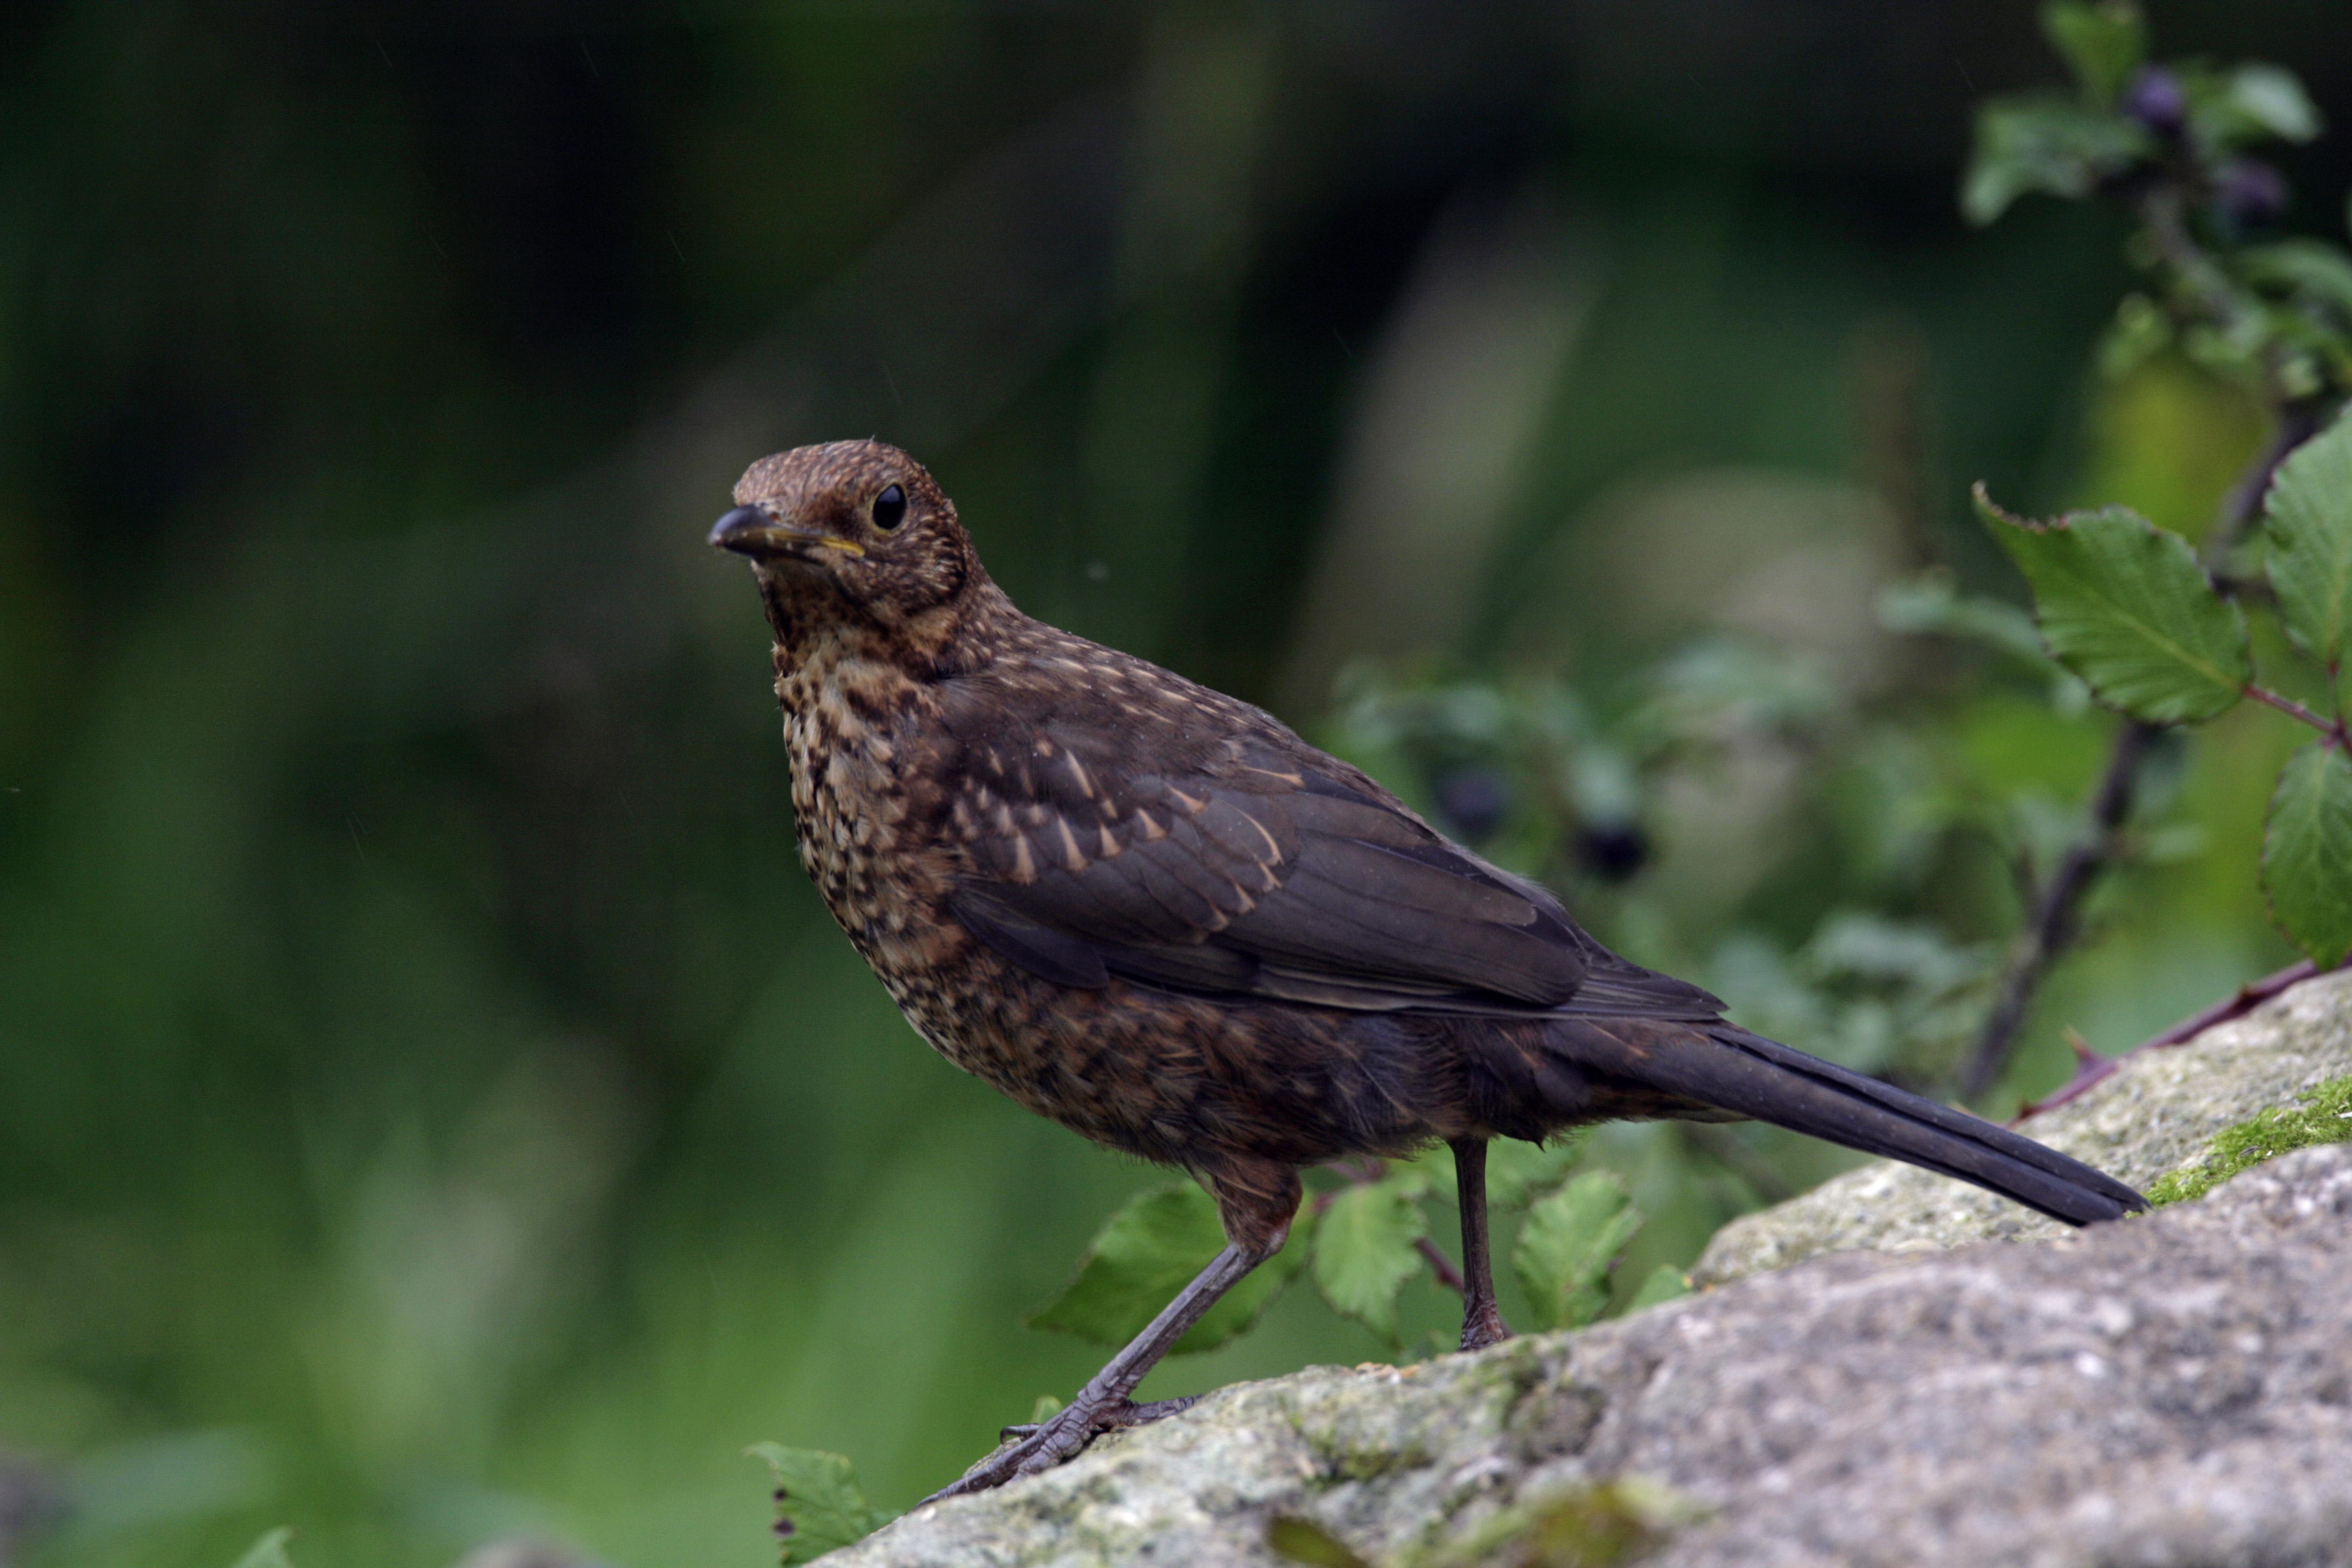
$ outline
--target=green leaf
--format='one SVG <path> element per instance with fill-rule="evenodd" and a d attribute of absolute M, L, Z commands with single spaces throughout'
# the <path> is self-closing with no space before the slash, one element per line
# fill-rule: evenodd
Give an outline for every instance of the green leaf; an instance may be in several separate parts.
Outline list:
<path fill-rule="evenodd" d="M 1032 1328 L 1068 1332 L 1105 1344 L 1123 1345 L 1138 1332 L 1226 1245 L 1214 1204 L 1197 1185 L 1184 1182 L 1141 1193 L 1112 1215 L 1089 1247 L 1070 1283 L 1026 1320 Z M 1246 1331 L 1297 1272 L 1304 1254 L 1296 1226 L 1285 1248 L 1232 1288 L 1171 1350 L 1176 1355 L 1209 1350 Z"/>
<path fill-rule="evenodd" d="M 2103 108 L 2113 103 L 2147 58 L 2148 38 L 2145 21 L 2137 6 L 2127 0 L 2055 0 L 2043 7 L 2041 21 L 2046 37 L 2068 65 L 2087 98 Z"/>
<path fill-rule="evenodd" d="M 2017 605 L 1987 597 L 1960 593 L 1949 573 L 1939 570 L 1886 586 L 1876 602 L 1877 620 L 1887 630 L 1914 635 L 1936 634 L 1971 641 L 2011 656 L 2041 670 L 2049 671 L 2052 663 L 2030 614 Z"/>
<path fill-rule="evenodd" d="M 2145 128 L 2128 118 L 2056 95 L 2022 95 L 1989 100 L 1978 111 L 1971 159 L 1962 184 L 1960 205 L 1969 223 L 1989 225 L 2020 196 L 2036 192 L 2073 198 L 2089 195 L 2104 178 L 2125 170 L 2154 152 L 2154 143 Z"/>
<path fill-rule="evenodd" d="M 2086 681 L 2098 701 L 2147 723 L 2174 724 L 2210 719 L 2234 704 L 2252 675 L 2252 657 L 2243 614 L 2216 593 L 2187 542 L 2121 507 L 2074 514 L 2046 523 L 2013 517 L 1991 503 L 1980 484 L 1974 492 L 1978 509 L 2033 589 L 2038 622 L 2052 655 Z"/>
<path fill-rule="evenodd" d="M 2100 375 L 2111 381 L 2122 381 L 2174 342 L 2174 331 L 2170 317 L 2145 294 L 2134 293 L 2123 298 L 2095 352 Z"/>
<path fill-rule="evenodd" d="M 1514 1267 L 1542 1328 L 1577 1327 L 1592 1321 L 1607 1304 L 1607 1279 L 1612 1261 L 1642 1226 L 1643 1217 L 1631 1205 L 1622 1183 L 1610 1173 L 1590 1172 L 1534 1205 L 1521 1226 L 1514 1250 Z"/>
<path fill-rule="evenodd" d="M 803 1563 L 864 1538 L 895 1516 L 869 1505 L 858 1486 L 852 1462 L 842 1455 L 764 1442 L 752 1445 L 745 1455 L 763 1460 L 772 1471 L 777 1518 L 774 1529 L 782 1543 L 782 1563 Z"/>
<path fill-rule="evenodd" d="M 2290 638 L 2307 655 L 2334 670 L 2341 666 L 2352 631 L 2352 422 L 2342 418 L 2299 447 L 2281 465 L 2266 499 L 2266 526 L 2273 546 L 2267 570 Z"/>
<path fill-rule="evenodd" d="M 2282 68 L 2259 62 L 2240 65 L 2224 77 L 2227 104 L 2249 125 L 2269 135 L 2298 143 L 2315 139 L 2323 127 L 2322 119 L 2296 75 Z"/>
<path fill-rule="evenodd" d="M 1489 1142 L 1486 1185 L 1490 1207 L 1506 1208 L 1517 1206 L 1556 1186 L 1582 1152 L 1582 1138 L 1567 1132 L 1542 1145 L 1513 1139 L 1496 1139 Z"/>
<path fill-rule="evenodd" d="M 2189 102 L 2190 141 L 2208 153 L 2229 151 L 2272 139 L 2305 142 L 2319 133 L 2323 121 L 2295 75 L 2279 67 L 2254 61 L 2224 69 L 2185 60 L 2170 66 Z"/>
<path fill-rule="evenodd" d="M 1298 1516 L 1277 1516 L 1268 1525 L 1267 1546 L 1275 1554 L 1286 1560 L 1312 1565 L 1316 1568 L 1369 1568 L 1367 1561 L 1319 1524 Z"/>
<path fill-rule="evenodd" d="M 264 1534 L 237 1562 L 234 1568 L 292 1568 L 288 1545 L 295 1533 L 289 1527 L 278 1527 Z"/>
<path fill-rule="evenodd" d="M 1982 978 L 1991 959 L 1986 948 L 1957 946 L 1933 925 L 1895 921 L 1868 910 L 1841 910 L 1825 916 L 1803 952 L 1804 963 L 1814 977 L 1825 980 L 1843 979 L 1916 988 L 1929 993 L 1942 993 Z"/>
<path fill-rule="evenodd" d="M 1423 1185 L 1392 1178 L 1345 1187 L 1338 1193 L 1315 1226 L 1313 1273 L 1318 1289 L 1333 1310 L 1361 1321 L 1391 1342 L 1397 1335 L 1397 1298 L 1403 1285 L 1425 1266 L 1415 1246 L 1428 1232 L 1427 1217 L 1420 1201 Z"/>
<path fill-rule="evenodd" d="M 2333 244 L 2300 237 L 2242 249 L 2233 258 L 2246 280 L 2256 288 L 2324 307 L 2342 321 L 2352 322 L 2352 258 Z"/>
<path fill-rule="evenodd" d="M 1626 1311 L 1630 1313 L 1691 1294 L 1692 1286 L 1688 1276 L 1680 1268 L 1669 1264 L 1659 1264 L 1646 1278 L 1627 1303 Z"/>
<path fill-rule="evenodd" d="M 2296 751 L 2283 770 L 2268 812 L 2262 858 L 2263 878 L 2273 919 L 2297 947 L 2323 970 L 2341 963 L 2352 950 L 2352 761 L 2330 741 L 2319 740 Z"/>

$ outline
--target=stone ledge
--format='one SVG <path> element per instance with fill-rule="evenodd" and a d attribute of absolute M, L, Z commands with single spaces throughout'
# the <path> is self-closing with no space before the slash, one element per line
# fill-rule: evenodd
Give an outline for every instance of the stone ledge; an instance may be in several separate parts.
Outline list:
<path fill-rule="evenodd" d="M 1744 1280 L 1579 1333 L 1539 1336 L 1408 1368 L 1322 1369 L 1222 1391 L 1180 1418 L 1104 1440 L 1062 1470 L 912 1515 L 832 1559 L 845 1568 L 1275 1563 L 1265 1532 L 1277 1515 L 1307 1516 L 1375 1563 L 1393 1563 L 1457 1538 L 1508 1506 L 1621 1476 L 1659 1481 L 1706 1510 L 1643 1561 L 1661 1564 L 1948 1563 L 2295 1564 L 2341 1561 L 2352 1514 L 2352 1145 L 2283 1157 L 2223 1186 L 2208 1200 L 2037 1246 L 1979 1244 L 1948 1253 L 1847 1252 Z"/>

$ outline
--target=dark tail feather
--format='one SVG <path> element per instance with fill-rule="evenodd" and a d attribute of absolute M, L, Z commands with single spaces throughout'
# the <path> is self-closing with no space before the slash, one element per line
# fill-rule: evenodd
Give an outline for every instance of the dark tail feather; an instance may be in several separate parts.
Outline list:
<path fill-rule="evenodd" d="M 2105 1173 L 2007 1130 L 1724 1023 L 1674 1025 L 1595 1021 L 1562 1042 L 1575 1064 L 1885 1158 L 1896 1159 L 1969 1182 L 2077 1226 L 2147 1209 L 2143 1196 Z"/>

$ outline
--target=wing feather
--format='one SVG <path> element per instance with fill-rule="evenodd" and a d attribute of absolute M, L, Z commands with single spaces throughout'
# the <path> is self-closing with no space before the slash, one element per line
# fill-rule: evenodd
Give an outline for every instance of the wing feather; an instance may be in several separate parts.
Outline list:
<path fill-rule="evenodd" d="M 948 717 L 962 749 L 948 816 L 970 847 L 969 870 L 950 906 L 958 920 L 998 953 L 1055 984 L 1099 987 L 1112 976 L 1181 991 L 1256 996 L 1357 1009 L 1514 1014 L 1557 1012 L 1713 1018 L 1722 1005 L 1702 990 L 1627 963 L 1581 931 L 1549 890 L 1494 868 L 1443 838 L 1366 776 L 1313 750 L 1265 717 L 1223 728 L 1207 719 L 1160 736 L 1148 766 L 1115 726 L 1013 719 L 1016 705 L 967 690 Z"/>

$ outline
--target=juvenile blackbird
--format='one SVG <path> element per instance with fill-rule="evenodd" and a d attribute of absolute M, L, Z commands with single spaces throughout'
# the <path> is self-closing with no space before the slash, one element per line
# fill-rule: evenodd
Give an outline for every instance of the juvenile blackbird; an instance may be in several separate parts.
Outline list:
<path fill-rule="evenodd" d="M 1103 1430 L 1152 1418 L 1186 1402 L 1131 1403 L 1143 1374 L 1221 1294 L 1281 1246 L 1301 1197 L 1300 1168 L 1349 1154 L 1403 1155 L 1444 1139 L 1457 1161 L 1465 1289 L 1465 1349 L 1507 1337 L 1491 1287 L 1483 1187 L 1486 1143 L 1619 1118 L 1759 1119 L 1971 1182 L 2076 1226 L 2145 1208 L 2130 1187 L 2023 1137 L 1738 1028 L 1705 990 L 1622 960 L 1583 931 L 1551 893 L 1448 842 L 1367 774 L 1315 749 L 1258 709 L 1026 616 L 986 575 L 951 503 L 920 465 L 888 445 L 857 441 L 801 447 L 752 464 L 709 542 L 749 558 L 772 629 L 801 858 L 836 919 L 919 1032 L 940 1053 L 1032 1110 L 1110 1147 L 1190 1172 L 1215 1199 L 1229 1245 L 1059 1413 L 1001 1447 L 939 1496 L 984 1489 L 1063 1461 Z"/>

